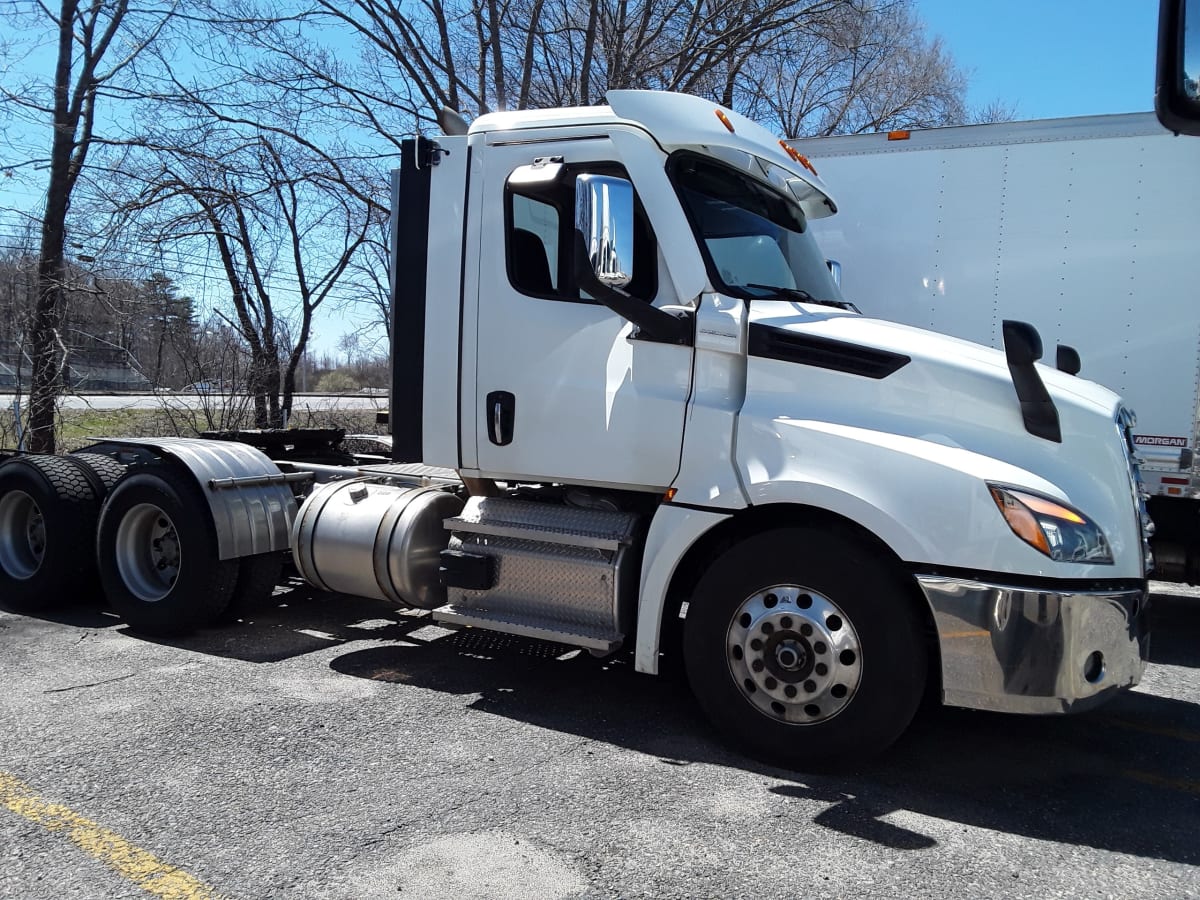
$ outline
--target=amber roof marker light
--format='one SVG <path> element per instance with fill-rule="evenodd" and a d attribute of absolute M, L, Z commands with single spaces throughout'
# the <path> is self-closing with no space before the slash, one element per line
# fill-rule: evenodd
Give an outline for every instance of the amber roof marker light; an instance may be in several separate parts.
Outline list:
<path fill-rule="evenodd" d="M 791 159 L 801 165 L 815 176 L 819 176 L 817 171 L 807 157 L 797 151 L 785 141 L 781 139 L 778 142 L 781 147 Z"/>
<path fill-rule="evenodd" d="M 730 133 L 734 133 L 735 129 L 733 124 L 723 110 L 718 108 L 713 111 L 717 117 L 727 129 Z"/>

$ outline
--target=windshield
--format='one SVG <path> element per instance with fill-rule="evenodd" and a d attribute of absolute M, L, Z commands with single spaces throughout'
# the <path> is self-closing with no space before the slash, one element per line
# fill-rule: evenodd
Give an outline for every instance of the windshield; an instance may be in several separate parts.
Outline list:
<path fill-rule="evenodd" d="M 788 292 L 799 292 L 790 298 L 842 304 L 842 296 L 829 271 L 821 251 L 808 230 L 803 211 L 794 200 L 749 175 L 723 163 L 696 154 L 679 153 L 670 168 L 672 179 L 705 254 L 710 277 L 717 288 L 741 298 L 778 298 Z"/>

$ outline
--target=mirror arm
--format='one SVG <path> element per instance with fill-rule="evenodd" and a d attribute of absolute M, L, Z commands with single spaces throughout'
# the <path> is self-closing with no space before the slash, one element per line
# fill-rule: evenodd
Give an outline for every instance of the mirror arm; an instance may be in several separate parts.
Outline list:
<path fill-rule="evenodd" d="M 666 343 L 690 344 L 692 339 L 692 322 L 686 314 L 679 315 L 657 308 L 621 290 L 604 284 L 594 272 L 583 234 L 576 229 L 574 244 L 574 269 L 578 286 L 616 314 L 631 322 L 653 340 Z"/>

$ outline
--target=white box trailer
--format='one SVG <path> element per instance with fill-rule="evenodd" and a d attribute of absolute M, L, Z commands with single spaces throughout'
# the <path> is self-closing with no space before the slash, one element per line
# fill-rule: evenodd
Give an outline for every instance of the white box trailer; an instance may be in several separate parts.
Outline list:
<path fill-rule="evenodd" d="M 1200 473 L 1194 465 L 1200 369 L 1200 295 L 1195 277 L 1200 219 L 1200 145 L 1165 131 L 1151 112 L 919 130 L 790 141 L 813 164 L 837 197 L 838 215 L 811 223 L 824 251 L 842 265 L 843 291 L 865 314 L 946 333 L 983 344 L 1001 346 L 1003 319 L 1034 323 L 1045 341 L 1049 365 L 1055 364 L 1055 343 L 1077 349 L 1084 378 L 1104 384 L 1124 397 L 1136 415 L 1135 438 L 1155 523 L 1156 577 L 1200 581 Z"/>

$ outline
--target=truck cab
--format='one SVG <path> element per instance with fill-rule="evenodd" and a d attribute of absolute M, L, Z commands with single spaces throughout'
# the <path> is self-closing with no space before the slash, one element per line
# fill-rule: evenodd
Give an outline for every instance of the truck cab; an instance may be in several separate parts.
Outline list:
<path fill-rule="evenodd" d="M 1029 326 L 1006 323 L 1007 352 L 863 317 L 843 297 L 808 223 L 836 212 L 836 201 L 807 160 L 754 122 L 696 97 L 615 90 L 604 107 L 487 114 L 461 133 L 408 142 L 394 185 L 396 379 L 392 401 L 396 457 L 457 471 L 473 492 L 461 521 L 452 523 L 444 621 L 532 634 L 607 652 L 632 641 L 638 670 L 656 672 L 670 639 L 678 638 L 699 701 L 722 727 L 772 754 L 889 741 L 906 724 L 927 677 L 938 681 L 945 702 L 991 709 L 1044 713 L 1079 708 L 1139 679 L 1144 658 L 1145 534 L 1123 405 L 1111 391 L 1036 363 L 1041 342 Z M 535 579 L 538 561 L 569 548 L 584 558 L 610 552 L 594 595 L 548 570 Z M 630 537 L 605 544 L 583 524 L 557 526 L 557 517 L 628 516 L 613 527 Z M 476 581 L 478 556 L 494 563 L 492 575 Z M 882 681 L 871 691 L 871 649 Z"/>

